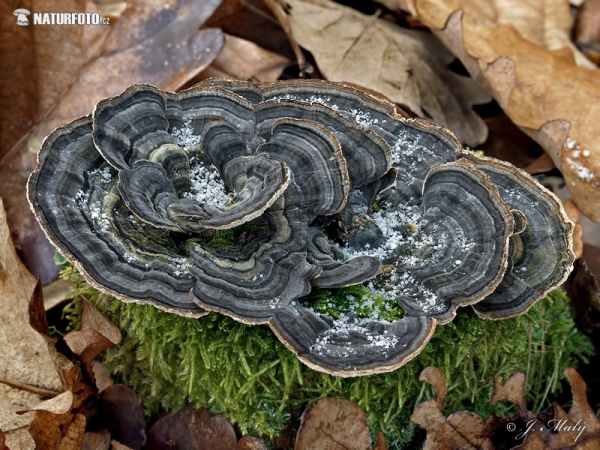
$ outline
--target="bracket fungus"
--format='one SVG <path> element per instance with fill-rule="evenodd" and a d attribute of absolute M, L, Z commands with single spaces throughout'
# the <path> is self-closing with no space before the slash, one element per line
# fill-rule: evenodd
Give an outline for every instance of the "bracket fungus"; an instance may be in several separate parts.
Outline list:
<path fill-rule="evenodd" d="M 118 96 L 99 102 L 93 113 L 56 130 L 43 142 L 38 165 L 27 184 L 30 204 L 49 239 L 95 287 L 125 301 L 148 303 L 177 314 L 197 318 L 213 310 L 250 324 L 268 324 L 283 343 L 310 367 L 344 377 L 395 370 L 419 353 L 432 336 L 436 325 L 451 321 L 459 306 L 471 305 L 482 318 L 500 319 L 521 314 L 567 277 L 573 264 L 572 227 L 558 200 L 526 173 L 504 162 L 463 151 L 454 136 L 444 128 L 423 120 L 401 118 L 392 103 L 343 84 L 300 80 L 259 84 L 211 78 L 181 93 L 163 92 L 149 85 L 134 85 Z M 325 289 L 337 292 L 350 285 L 361 285 L 366 295 L 335 315 L 317 309 L 309 294 Z M 396 311 L 393 317 L 382 314 L 383 309 Z"/>

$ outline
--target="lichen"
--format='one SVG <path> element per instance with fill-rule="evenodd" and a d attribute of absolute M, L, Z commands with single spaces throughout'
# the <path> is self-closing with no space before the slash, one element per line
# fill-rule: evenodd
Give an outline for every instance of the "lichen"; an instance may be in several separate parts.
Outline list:
<path fill-rule="evenodd" d="M 94 303 L 123 330 L 124 340 L 121 345 L 104 353 L 103 360 L 118 381 L 124 382 L 136 390 L 148 415 L 155 417 L 191 405 L 196 407 L 205 406 L 213 413 L 223 412 L 242 432 L 273 439 L 289 426 L 298 426 L 299 415 L 310 402 L 325 396 L 343 397 L 355 402 L 365 409 L 370 426 L 385 433 L 390 449 L 416 448 L 424 433 L 408 420 L 416 404 L 433 395 L 429 387 L 418 381 L 419 372 L 430 364 L 439 367 L 453 383 L 450 387 L 444 409 L 445 414 L 467 408 L 485 417 L 491 413 L 508 414 L 505 404 L 488 407 L 494 375 L 505 379 L 518 369 L 527 373 L 528 404 L 543 408 L 561 389 L 564 367 L 578 365 L 594 352 L 590 340 L 577 330 L 568 311 L 568 299 L 563 291 L 554 291 L 522 317 L 499 321 L 481 320 L 468 308 L 450 324 L 438 327 L 434 336 L 421 354 L 398 370 L 388 373 L 356 378 L 340 378 L 306 368 L 265 326 L 249 326 L 213 313 L 200 319 L 189 319 L 161 311 L 149 305 L 126 304 L 99 292 L 89 286 L 71 266 L 67 265 L 61 276 L 73 283 L 75 298 L 85 297 Z M 349 293 L 352 289 L 336 291 L 333 297 Z M 332 299 L 331 292 L 320 295 Z"/>

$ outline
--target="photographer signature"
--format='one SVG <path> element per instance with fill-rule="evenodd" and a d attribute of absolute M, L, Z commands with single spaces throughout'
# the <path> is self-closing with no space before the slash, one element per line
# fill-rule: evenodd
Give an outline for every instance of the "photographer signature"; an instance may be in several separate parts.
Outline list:
<path fill-rule="evenodd" d="M 550 419 L 546 425 L 548 430 L 552 432 L 578 432 L 574 439 L 575 443 L 585 431 L 587 427 L 586 422 L 579 420 L 573 424 L 568 424 L 568 419 Z M 526 430 L 515 436 L 516 440 L 524 439 L 533 428 L 539 420 L 533 419 L 526 423 Z M 511 432 L 515 431 L 517 427 L 513 422 L 507 424 L 507 430 Z M 544 427 L 540 426 L 540 431 L 544 431 Z"/>

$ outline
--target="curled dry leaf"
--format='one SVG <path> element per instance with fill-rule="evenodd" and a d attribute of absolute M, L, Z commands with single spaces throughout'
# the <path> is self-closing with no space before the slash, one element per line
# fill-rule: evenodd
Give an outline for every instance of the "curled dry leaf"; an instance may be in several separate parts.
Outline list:
<path fill-rule="evenodd" d="M 405 106 L 421 117 L 429 117 L 453 130 L 460 141 L 474 147 L 484 142 L 487 135 L 487 127 L 483 121 L 472 109 L 471 105 L 488 102 L 489 98 L 471 79 L 454 73 L 447 67 L 455 58 L 432 36 L 424 32 L 403 29 L 387 21 L 364 15 L 354 10 L 326 0 L 289 0 L 292 32 L 300 44 L 312 53 L 322 74 L 329 80 L 349 82 L 381 93 L 394 102 Z"/>
<path fill-rule="evenodd" d="M 41 336 L 29 327 L 28 304 L 35 290 L 36 280 L 19 261 L 13 246 L 6 220 L 6 216 L 0 198 L 0 331 L 0 349 L 0 377 L 53 391 L 61 391 L 61 380 L 54 367 L 53 361 L 47 351 L 45 342 Z M 6 445 L 14 450 L 22 448 L 33 448 L 33 441 L 25 428 L 31 419 L 31 414 L 21 416 L 15 415 L 16 411 L 29 409 L 42 401 L 41 397 L 32 393 L 0 384 L 0 427 L 6 434 Z"/>
<path fill-rule="evenodd" d="M 500 20 L 493 20 L 471 2 L 444 0 L 415 0 L 418 16 L 461 61 L 474 78 L 494 97 L 512 120 L 539 143 L 552 158 L 553 162 L 562 172 L 575 201 L 582 212 L 594 220 L 600 220 L 600 131 L 596 125 L 600 119 L 600 109 L 596 107 L 600 100 L 600 85 L 597 71 L 576 65 L 573 51 L 567 47 L 558 48 L 549 41 L 539 42 L 532 40 L 530 33 Z"/>
<path fill-rule="evenodd" d="M 525 401 L 525 374 L 518 372 L 502 384 L 495 378 L 494 383 L 494 390 L 491 401 L 492 405 L 501 400 L 506 400 L 519 406 L 515 418 L 506 418 L 492 415 L 485 422 L 476 414 L 466 411 L 457 412 L 445 418 L 441 411 L 444 388 L 447 389 L 443 373 L 437 369 L 429 367 L 419 377 L 432 385 L 439 398 L 425 401 L 418 405 L 410 419 L 427 430 L 427 438 L 423 448 L 447 450 L 456 448 L 473 449 L 511 448 L 516 445 L 525 450 L 577 448 L 586 449 L 595 449 L 600 438 L 600 423 L 588 403 L 586 397 L 586 384 L 577 372 L 571 368 L 565 369 L 565 373 L 571 383 L 573 396 L 573 404 L 568 414 L 555 402 L 551 410 L 535 414 L 527 409 Z"/>
<path fill-rule="evenodd" d="M 188 407 L 178 412 L 169 414 L 158 420 L 150 429 L 148 435 L 147 450 L 161 450 L 167 448 L 178 450 L 193 449 L 234 450 L 237 442 L 234 430 L 230 422 L 222 415 L 210 416 L 205 408 L 197 409 Z"/>
<path fill-rule="evenodd" d="M 366 414 L 362 408 L 356 404 L 347 400 L 336 398 L 323 398 L 313 403 L 307 407 L 302 416 L 301 423 L 296 439 L 295 450 L 323 450 L 333 448 L 364 450 L 370 449 L 371 443 L 370 429 L 366 421 Z"/>
<path fill-rule="evenodd" d="M 90 378 L 93 379 L 93 375 L 92 360 L 100 353 L 106 349 L 118 344 L 121 340 L 121 333 L 119 329 L 96 309 L 92 304 L 83 299 L 83 313 L 81 326 L 81 330 L 68 333 L 64 338 L 66 344 L 79 358 Z"/>
<path fill-rule="evenodd" d="M 66 391 L 61 394 L 36 406 L 32 409 L 35 413 L 34 417 L 29 426 L 29 431 L 35 441 L 37 450 L 52 450 L 58 448 L 68 450 L 75 450 L 80 449 L 87 420 L 84 414 L 72 413 L 75 397 L 71 391 Z"/>

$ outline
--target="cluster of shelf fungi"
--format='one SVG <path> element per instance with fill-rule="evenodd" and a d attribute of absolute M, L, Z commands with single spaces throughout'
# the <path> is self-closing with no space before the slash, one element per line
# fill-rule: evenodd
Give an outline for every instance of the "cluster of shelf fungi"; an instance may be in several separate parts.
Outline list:
<path fill-rule="evenodd" d="M 573 266 L 572 225 L 555 196 L 524 172 L 507 163 L 462 150 L 454 136 L 444 128 L 422 120 L 401 118 L 388 100 L 333 82 L 296 80 L 259 85 L 212 78 L 181 93 L 162 92 L 153 86 L 133 85 L 119 96 L 101 101 L 92 113 L 54 131 L 44 142 L 28 187 L 30 204 L 51 242 L 96 288 L 128 302 L 149 303 L 168 312 L 198 318 L 213 310 L 248 324 L 268 324 L 283 343 L 311 368 L 344 377 L 392 371 L 417 355 L 431 338 L 436 325 L 451 322 L 460 306 L 471 305 L 481 318 L 502 319 L 523 314 L 539 299 L 564 281 Z M 403 312 L 398 320 L 384 320 L 376 313 L 359 315 L 353 307 L 335 317 L 314 310 L 304 296 L 317 289 L 335 289 L 360 283 L 376 298 L 384 297 Z M 234 239 L 226 244 L 210 245 L 226 229 Z"/>

